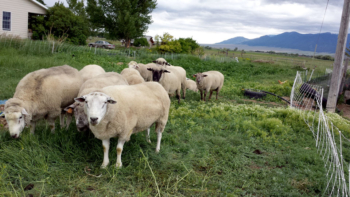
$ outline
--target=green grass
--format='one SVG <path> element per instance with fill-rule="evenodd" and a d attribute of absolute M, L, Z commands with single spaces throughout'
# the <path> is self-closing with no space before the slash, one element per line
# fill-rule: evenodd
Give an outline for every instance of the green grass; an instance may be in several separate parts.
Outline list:
<path fill-rule="evenodd" d="M 206 61 L 199 58 L 185 55 L 168 60 L 172 64 L 184 67 L 189 78 L 195 73 L 210 70 L 220 70 L 225 76 L 224 87 L 218 101 L 201 102 L 199 94 L 188 91 L 187 98 L 179 104 L 173 97 L 168 122 L 163 135 L 160 153 L 155 154 L 156 136 L 152 129 L 151 138 L 152 144 L 147 143 L 144 132 L 131 136 L 131 140 L 125 144 L 122 156 L 123 168 L 115 169 L 116 155 L 116 139 L 111 139 L 110 164 L 106 170 L 99 169 L 103 158 L 101 141 L 95 138 L 92 133 L 78 133 L 73 123 L 67 131 L 59 128 L 58 121 L 55 135 L 51 134 L 44 121 L 38 124 L 35 135 L 30 135 L 28 129 L 23 132 L 20 139 L 13 140 L 4 129 L 0 127 L 0 196 L 25 196 L 31 194 L 38 196 L 154 196 L 159 193 L 163 196 L 321 196 L 327 183 L 322 158 L 318 155 L 312 134 L 297 111 L 287 108 L 284 103 L 271 96 L 267 97 L 258 105 L 243 96 L 242 87 L 269 91 L 282 96 L 288 96 L 297 70 L 294 65 L 257 63 L 246 60 L 239 63 L 231 62 L 222 63 L 212 60 Z M 0 41 L 0 99 L 7 99 L 13 96 L 18 81 L 29 72 L 39 69 L 66 64 L 79 69 L 88 64 L 99 64 L 107 71 L 120 72 L 126 65 L 117 66 L 118 61 L 126 63 L 134 59 L 123 55 L 96 54 L 86 51 L 67 51 L 51 54 L 30 53 L 26 50 L 20 50 L 4 45 Z M 350 122 L 335 114 L 330 117 L 346 136 L 350 136 Z M 137 62 L 147 63 L 154 59 L 153 55 L 144 54 L 135 58 Z M 349 143 L 344 142 L 344 155 L 346 163 L 350 161 Z M 88 175 L 83 171 L 88 166 L 88 173 L 102 176 L 98 178 Z M 23 188 L 32 183 L 34 188 L 25 192 Z M 278 80 L 289 81 L 280 86 Z M 275 101 L 277 105 L 270 104 Z"/>

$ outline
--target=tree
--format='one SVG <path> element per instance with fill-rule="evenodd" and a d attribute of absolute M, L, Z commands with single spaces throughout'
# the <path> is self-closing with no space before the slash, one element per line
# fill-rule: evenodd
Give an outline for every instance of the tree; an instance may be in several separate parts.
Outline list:
<path fill-rule="evenodd" d="M 134 41 L 134 46 L 138 47 L 139 46 L 149 46 L 149 44 L 146 38 L 136 38 Z"/>
<path fill-rule="evenodd" d="M 142 37 L 144 33 L 148 28 L 148 25 L 152 23 L 151 17 L 151 13 L 156 7 L 156 0 L 92 0 L 88 0 L 88 5 L 86 10 L 90 17 L 90 21 L 98 27 L 102 28 L 109 33 L 111 38 L 121 39 L 125 39 L 127 49 L 130 45 L 130 41 L 135 38 Z"/>
<path fill-rule="evenodd" d="M 37 0 L 38 2 L 44 5 L 46 5 L 43 0 Z"/>
<path fill-rule="evenodd" d="M 63 3 L 56 2 L 54 6 L 49 8 L 48 13 L 46 17 L 36 17 L 37 24 L 33 25 L 33 39 L 40 39 L 49 35 L 51 33 L 53 37 L 58 38 L 66 37 L 67 41 L 75 44 L 86 45 L 86 39 L 88 35 L 88 24 L 84 23 L 84 21 L 81 17 L 77 16 L 69 9 L 65 7 Z"/>

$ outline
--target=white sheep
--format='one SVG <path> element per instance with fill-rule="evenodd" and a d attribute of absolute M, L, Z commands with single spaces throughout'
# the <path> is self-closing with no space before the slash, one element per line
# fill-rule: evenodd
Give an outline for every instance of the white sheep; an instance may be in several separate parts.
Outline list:
<path fill-rule="evenodd" d="M 158 82 L 161 84 L 168 93 L 170 95 L 175 93 L 178 100 L 178 103 L 180 103 L 181 97 L 180 95 L 181 91 L 181 78 L 176 74 L 170 71 L 169 71 L 163 67 L 154 67 L 152 68 L 148 68 L 148 70 L 152 72 L 153 77 L 153 81 Z"/>
<path fill-rule="evenodd" d="M 51 128 L 51 132 L 54 132 L 55 128 L 55 119 L 61 115 L 62 108 L 66 107 L 74 102 L 74 98 L 78 95 L 79 89 L 82 84 L 82 80 L 77 69 L 71 67 L 67 65 L 54 67 L 46 69 L 41 69 L 30 73 L 20 80 L 17 86 L 14 96 L 5 103 L 5 108 L 4 112 L 6 120 L 9 126 L 10 135 L 14 138 L 18 138 L 23 130 L 26 124 L 31 126 L 30 133 L 34 134 L 36 122 L 41 119 L 46 118 Z"/>
<path fill-rule="evenodd" d="M 191 91 L 198 92 L 198 90 L 196 82 L 193 80 L 186 78 L 186 89 L 193 90 Z"/>
<path fill-rule="evenodd" d="M 137 84 L 145 82 L 144 78 L 142 77 L 138 71 L 132 68 L 126 68 L 122 70 L 121 75 L 126 79 L 130 86 L 131 85 Z"/>
<path fill-rule="evenodd" d="M 218 95 L 223 85 L 224 81 L 224 75 L 221 73 L 217 71 L 206 71 L 208 72 L 198 73 L 192 76 L 196 77 L 196 80 L 197 86 L 200 92 L 201 96 L 201 100 L 207 101 L 206 100 L 206 95 L 210 90 L 209 101 L 211 98 L 211 94 L 212 96 L 213 91 L 216 91 L 216 99 L 218 99 Z M 203 91 L 204 93 L 204 100 L 203 97 Z"/>
<path fill-rule="evenodd" d="M 86 66 L 79 71 L 80 74 L 83 80 L 84 83 L 85 81 L 101 74 L 105 73 L 105 71 L 101 66 L 97 65 L 88 65 Z"/>
<path fill-rule="evenodd" d="M 146 81 L 152 81 L 152 73 L 147 70 L 147 68 L 151 68 L 157 65 L 153 63 L 145 64 L 138 63 L 134 61 L 130 61 L 128 65 L 130 69 L 131 68 L 136 69 L 144 79 Z"/>
<path fill-rule="evenodd" d="M 128 83 L 124 77 L 121 74 L 113 72 L 106 72 L 108 73 L 101 74 L 97 76 L 86 81 L 80 88 L 79 92 L 78 97 L 88 94 L 96 90 L 101 89 L 108 86 L 119 85 L 128 85 Z M 65 108 L 64 110 L 68 113 L 72 114 L 74 109 L 74 114 L 78 131 L 85 131 L 89 129 L 89 125 L 87 117 L 86 113 L 85 115 L 83 104 L 82 104 L 78 102 L 74 102 L 74 103 Z"/>
<path fill-rule="evenodd" d="M 172 66 L 163 58 L 159 58 L 154 61 L 152 62 L 163 66 Z"/>
<path fill-rule="evenodd" d="M 117 158 L 116 167 L 122 167 L 121 155 L 123 148 L 125 142 L 130 140 L 131 134 L 139 132 L 150 127 L 154 122 L 156 126 L 157 140 L 156 152 L 159 152 L 162 133 L 167 123 L 170 105 L 170 100 L 167 93 L 160 84 L 153 82 L 143 83 L 131 86 L 109 86 L 89 94 L 75 99 L 76 101 L 84 103 L 84 107 L 88 117 L 90 128 L 96 138 L 102 140 L 104 155 L 103 164 L 102 162 L 101 168 L 105 168 L 109 163 L 109 155 L 110 138 L 118 137 L 117 152 Z"/>

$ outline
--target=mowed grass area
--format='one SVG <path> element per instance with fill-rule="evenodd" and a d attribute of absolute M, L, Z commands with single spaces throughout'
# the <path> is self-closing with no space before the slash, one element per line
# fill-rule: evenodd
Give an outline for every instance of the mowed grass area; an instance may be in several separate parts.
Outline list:
<path fill-rule="evenodd" d="M 217 70 L 225 74 L 225 84 L 218 101 L 200 102 L 200 94 L 188 91 L 186 99 L 179 104 L 173 97 L 168 122 L 163 135 L 160 153 L 155 154 L 156 136 L 152 127 L 151 144 L 146 142 L 145 132 L 133 135 L 130 141 L 126 143 L 122 154 L 123 168 L 115 169 L 116 155 L 116 139 L 111 139 L 110 164 L 106 170 L 99 169 L 103 158 L 102 142 L 89 133 L 78 133 L 73 122 L 68 131 L 59 129 L 58 121 L 55 135 L 51 134 L 44 121 L 39 124 L 34 135 L 30 135 L 26 128 L 19 139 L 13 140 L 2 127 L 0 134 L 0 196 L 25 196 L 30 194 L 37 196 L 153 196 L 159 194 L 163 196 L 321 196 L 327 183 L 323 161 L 317 152 L 312 134 L 301 118 L 298 111 L 287 108 L 285 104 L 271 96 L 262 101 L 260 106 L 243 96 L 242 87 L 269 91 L 282 96 L 289 96 L 292 85 L 297 69 L 292 65 L 285 65 L 258 63 L 247 61 L 224 63 L 213 61 L 204 61 L 197 57 L 185 56 L 173 60 L 169 59 L 170 63 L 184 67 L 189 78 L 195 73 L 210 70 Z M 121 56 L 101 56 L 83 52 L 69 53 L 58 53 L 51 55 L 30 55 L 9 47 L 3 48 L 0 43 L 0 100 L 12 97 L 19 80 L 29 72 L 42 68 L 67 64 L 79 69 L 88 64 L 99 64 L 107 71 L 120 72 L 132 58 Z M 350 131 L 350 122 L 336 115 L 332 116 L 336 125 L 349 137 Z M 346 162 L 350 162 L 349 144 L 344 143 L 343 153 Z M 153 61 L 150 56 L 135 61 L 146 63 Z M 277 102 L 277 107 L 268 107 L 271 102 Z M 29 184 L 33 184 L 33 189 L 25 190 Z M 281 86 L 277 80 L 288 81 Z M 118 66 L 117 62 L 125 62 Z"/>

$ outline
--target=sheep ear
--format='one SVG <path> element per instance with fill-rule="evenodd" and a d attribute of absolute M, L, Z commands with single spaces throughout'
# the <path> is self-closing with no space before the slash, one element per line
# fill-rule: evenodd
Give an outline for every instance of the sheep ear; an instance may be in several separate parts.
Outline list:
<path fill-rule="evenodd" d="M 168 62 L 164 63 L 169 66 L 171 66 Z"/>
<path fill-rule="evenodd" d="M 168 73 L 169 73 L 171 72 L 167 70 L 163 70 L 163 72 Z"/>
<path fill-rule="evenodd" d="M 154 60 L 154 61 L 151 62 L 156 63 L 158 62 Z"/>
<path fill-rule="evenodd" d="M 69 107 L 64 108 L 64 112 L 65 111 L 70 114 L 72 113 L 72 110 L 76 107 L 75 103 L 72 104 L 68 106 Z"/>
<path fill-rule="evenodd" d="M 110 98 L 106 101 L 111 104 L 115 104 L 118 103 L 114 100 Z"/>
<path fill-rule="evenodd" d="M 203 75 L 203 77 L 207 77 L 207 75 Z"/>
<path fill-rule="evenodd" d="M 85 98 L 84 97 L 80 97 L 79 98 L 75 98 L 73 99 L 77 102 L 85 102 Z"/>
<path fill-rule="evenodd" d="M 138 65 L 134 65 L 135 70 L 136 69 L 139 69 L 139 66 Z"/>
<path fill-rule="evenodd" d="M 194 74 L 193 77 L 196 78 L 197 76 L 197 74 Z"/>
<path fill-rule="evenodd" d="M 23 116 L 24 115 L 28 115 L 27 111 L 23 108 L 22 111 Z"/>
<path fill-rule="evenodd" d="M 152 71 L 153 71 L 153 68 L 147 68 L 147 70 Z"/>

